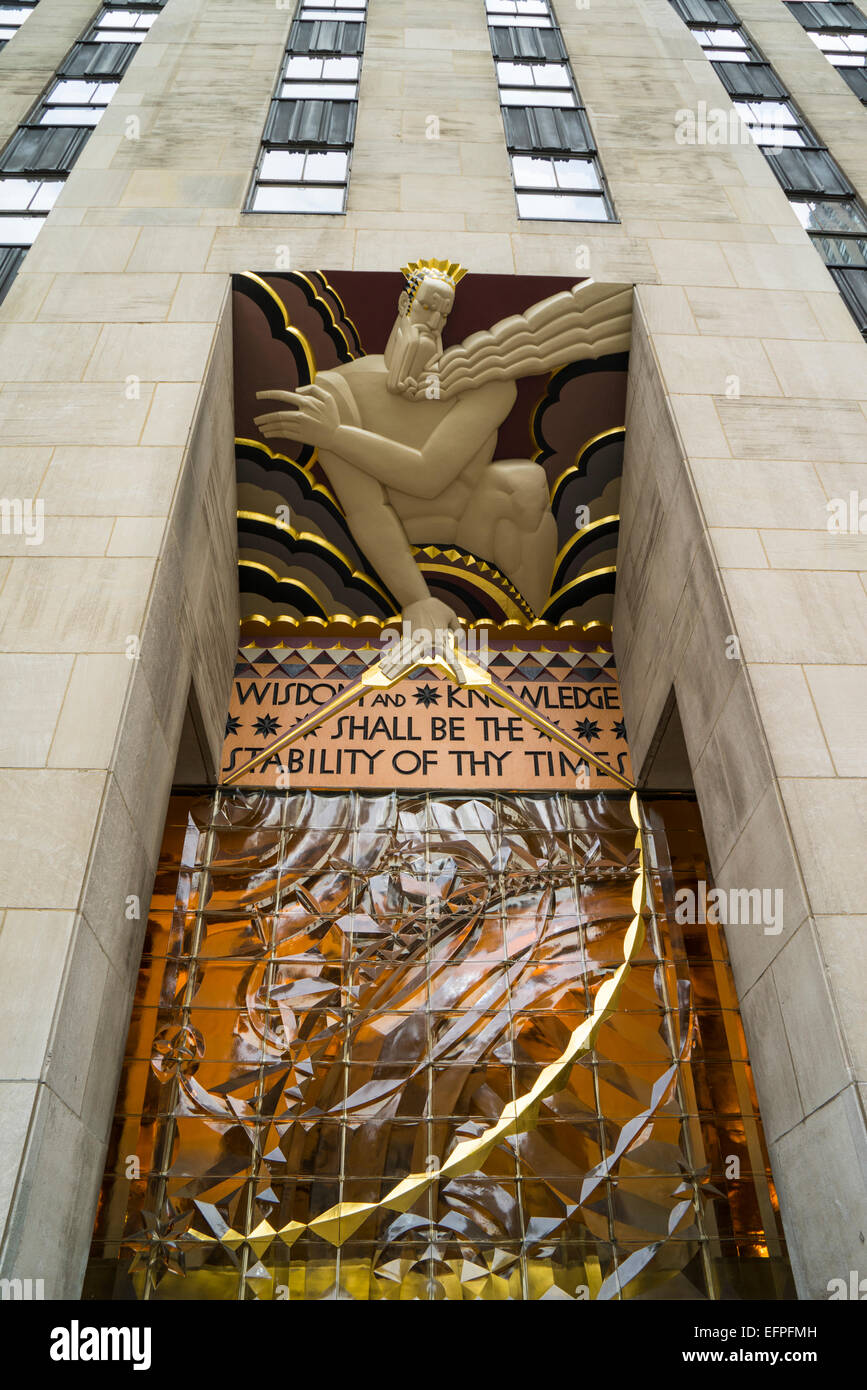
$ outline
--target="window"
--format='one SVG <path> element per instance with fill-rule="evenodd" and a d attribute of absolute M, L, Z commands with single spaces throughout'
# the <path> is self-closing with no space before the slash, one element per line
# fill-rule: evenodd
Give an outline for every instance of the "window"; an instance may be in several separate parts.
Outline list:
<path fill-rule="evenodd" d="M 553 27 L 553 20 L 546 0 L 487 0 L 486 7 L 488 27 L 531 28 L 543 28 L 548 29 Z"/>
<path fill-rule="evenodd" d="M 293 23 L 277 89 L 266 122 L 261 150 L 247 206 L 248 212 L 311 213 L 341 214 L 345 211 L 366 19 L 366 0 L 333 0 L 315 4 L 301 0 Z"/>
<path fill-rule="evenodd" d="M 91 37 L 93 42 L 104 43 L 141 43 L 157 15 L 153 10 L 133 9 L 110 6 L 97 18 Z"/>
<path fill-rule="evenodd" d="M 839 3 L 835 0 L 823 3 L 804 0 L 787 0 L 787 7 L 830 63 L 838 69 L 843 78 L 860 101 L 867 106 L 867 17 L 852 3 Z"/>
<path fill-rule="evenodd" d="M 724 0 L 670 0 L 674 7 L 682 19 L 692 28 L 706 24 L 719 28 L 729 25 L 733 28 L 739 27 L 740 22 L 735 13 Z"/>
<path fill-rule="evenodd" d="M 558 27 L 548 0 L 486 0 L 487 19 L 519 216 L 526 219 L 581 221 L 611 221 L 614 216 L 590 126 L 578 92 Z"/>
<path fill-rule="evenodd" d="M 41 113 L 38 118 L 39 125 L 80 125 L 95 126 L 118 86 L 118 82 L 93 82 L 71 79 L 63 79 L 56 82 L 43 99 Z"/>
<path fill-rule="evenodd" d="M 15 35 L 38 4 L 38 0 L 16 0 L 16 3 L 0 3 L 0 52 L 5 46 L 7 42 Z"/>
<path fill-rule="evenodd" d="M 824 260 L 858 326 L 867 337 L 867 216 L 848 180 L 788 94 L 782 82 L 751 39 L 726 0 L 670 0 L 673 6 L 686 22 L 732 98 L 735 109 L 766 158 L 818 252 Z M 865 24 L 865 50 L 867 54 L 867 22 L 852 4 L 792 0 L 788 7 L 805 26 L 807 16 L 816 28 L 833 23 L 851 38 L 853 25 Z"/>
<path fill-rule="evenodd" d="M 69 52 L 48 88 L 0 154 L 0 299 L 1 303 L 29 248 L 37 236 L 79 154 L 113 96 L 128 65 L 166 0 L 144 0 L 134 7 L 105 3 L 94 21 Z"/>

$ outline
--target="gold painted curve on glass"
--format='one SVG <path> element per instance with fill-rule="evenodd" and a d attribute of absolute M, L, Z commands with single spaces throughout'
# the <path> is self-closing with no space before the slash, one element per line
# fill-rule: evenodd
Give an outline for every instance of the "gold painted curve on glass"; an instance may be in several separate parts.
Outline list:
<path fill-rule="evenodd" d="M 344 1243 L 378 1210 L 405 1212 L 436 1182 L 479 1171 L 492 1150 L 505 1138 L 534 1129 L 540 1103 L 559 1089 L 575 1062 L 591 1048 L 602 1025 L 615 1013 L 621 989 L 644 942 L 643 914 L 652 908 L 652 889 L 647 879 L 644 841 L 638 796 L 634 790 L 628 806 L 635 829 L 639 860 L 632 892 L 633 917 L 624 938 L 623 959 L 612 976 L 597 991 L 591 1016 L 573 1030 L 561 1054 L 541 1071 L 534 1085 L 523 1096 L 505 1105 L 498 1120 L 476 1137 L 459 1143 L 441 1166 L 428 1172 L 408 1174 L 376 1202 L 339 1202 L 307 1222 L 292 1221 L 277 1229 L 265 1218 L 248 1235 L 229 1227 L 218 1236 L 192 1231 L 188 1235 L 202 1244 L 227 1245 L 236 1248 L 248 1243 L 260 1259 L 275 1238 L 290 1246 L 308 1229 L 337 1248 Z"/>

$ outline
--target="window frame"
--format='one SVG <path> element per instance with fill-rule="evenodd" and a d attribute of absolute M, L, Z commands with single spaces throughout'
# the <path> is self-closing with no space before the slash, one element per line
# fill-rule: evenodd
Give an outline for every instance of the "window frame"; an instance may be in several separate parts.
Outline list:
<path fill-rule="evenodd" d="M 136 41 L 115 45 L 125 51 L 116 53 L 111 72 L 88 77 L 74 70 L 77 58 L 83 49 L 92 45 L 92 35 L 102 18 L 116 11 L 131 11 L 139 15 L 158 16 L 168 0 L 135 0 L 131 3 L 104 0 L 100 10 L 92 16 L 82 34 L 70 47 L 42 92 L 0 150 L 0 181 L 26 183 L 65 183 L 87 141 L 113 99 L 124 75 L 140 46 Z M 23 210 L 0 208 L 0 303 L 5 297 L 23 260 L 49 215 L 56 198 L 47 209 L 32 210 L 30 204 Z M 93 89 L 90 100 L 79 103 L 51 100 L 65 82 L 75 82 Z M 96 118 L 92 121 L 45 120 L 48 113 L 62 113 L 90 111 Z M 32 223 L 35 229 L 31 241 L 11 240 L 14 223 Z M 34 153 L 23 162 L 18 153 L 27 146 L 30 133 Z M 105 102 L 93 102 L 92 97 L 108 86 L 112 89 Z M 53 148 L 55 163 L 38 162 Z M 142 30 L 142 42 L 150 31 L 150 25 Z M 22 252 L 17 258 L 6 254 L 14 250 Z"/>
<path fill-rule="evenodd" d="M 808 203 L 826 203 L 849 207 L 863 221 L 867 221 L 867 211 L 844 173 L 796 103 L 787 88 L 726 0 L 669 0 L 714 68 L 734 107 L 770 105 L 786 108 L 794 117 L 794 124 L 773 122 L 769 128 L 797 131 L 803 138 L 801 144 L 754 141 L 768 163 L 793 208 Z M 796 211 L 796 216 L 838 287 L 862 334 L 867 337 L 867 264 L 840 265 L 829 261 L 827 243 L 832 241 L 860 243 L 864 240 L 864 232 L 811 229 Z M 748 58 L 742 63 L 729 63 L 713 55 L 722 51 L 719 47 L 702 42 L 700 37 L 719 30 L 737 31 L 747 44 Z M 743 96 L 736 88 L 736 75 L 752 68 L 764 69 L 780 90 L 777 96 Z M 712 22 L 705 18 L 687 17 L 689 13 L 708 8 L 716 5 L 727 17 Z M 848 289 L 849 279 L 855 284 L 855 277 L 865 277 L 860 294 Z M 795 182 L 798 164 L 804 168 L 803 185 Z M 739 110 L 738 115 L 749 131 L 751 124 Z M 815 186 L 806 187 L 807 173 Z M 846 293 L 840 286 L 844 278 L 848 284 Z M 811 3 L 811 0 L 795 0 L 795 3 Z M 788 9 L 794 6 L 786 0 Z"/>
<path fill-rule="evenodd" d="M 303 216 L 340 217 L 347 213 L 368 15 L 368 0 L 350 7 L 345 0 L 317 4 L 314 0 L 298 0 L 281 60 L 254 166 L 242 209 L 242 216 Z M 328 123 L 335 107 L 348 107 L 345 136 L 339 141 L 291 136 L 286 139 L 274 139 L 273 132 L 280 108 L 312 106 L 318 102 L 332 111 L 323 110 L 319 120 Z M 255 207 L 260 191 L 281 188 L 288 191 L 301 190 L 311 195 L 319 192 L 340 192 L 340 207 L 297 207 L 269 208 Z M 342 153 L 346 158 L 343 180 L 317 180 L 303 177 L 309 155 Z M 302 177 L 298 179 L 273 179 L 262 176 L 267 156 L 277 153 L 303 155 Z M 286 94 L 284 89 L 296 82 L 306 87 L 353 86 L 355 91 L 350 95 L 316 97 L 309 93 L 296 96 Z M 325 76 L 324 62 L 349 58 L 358 63 L 355 78 L 350 82 Z M 295 78 L 288 75 L 289 64 L 296 59 L 319 60 L 323 65 L 320 78 Z M 336 25 L 334 35 L 321 30 L 325 24 Z M 358 32 L 346 33 L 347 26 L 357 27 Z M 322 38 L 334 40 L 320 46 Z M 302 30 L 301 25 L 317 26 Z"/>
<path fill-rule="evenodd" d="M 551 0 L 532 0 L 534 11 L 516 9 L 523 0 L 485 0 L 486 20 L 518 221 L 548 222 L 596 225 L 618 221 L 587 110 L 582 99 Z M 526 212 L 522 206 L 530 197 L 545 200 L 551 207 L 578 198 L 592 201 L 604 214 L 598 218 L 551 216 Z M 573 161 L 590 164 L 596 172 L 599 189 L 564 188 L 560 184 L 554 163 Z M 515 159 L 535 159 L 549 162 L 556 182 L 552 188 L 521 183 L 515 168 Z M 521 41 L 511 36 L 533 30 L 552 36 L 547 46 L 558 55 L 517 53 Z M 532 84 L 517 84 L 501 77 L 501 69 L 523 67 L 533 70 Z M 537 83 L 535 73 L 548 67 L 563 72 L 567 80 L 552 87 Z M 504 100 L 505 93 L 521 94 L 550 93 L 551 101 Z M 568 132 L 569 125 L 581 130 L 581 148 L 577 148 Z M 543 138 L 550 135 L 563 128 L 563 137 L 558 144 Z M 520 137 L 517 129 L 522 120 L 526 126 L 527 140 Z M 515 5 L 514 15 L 500 7 Z M 540 52 L 546 47 L 541 40 L 535 46 Z M 511 47 L 511 57 L 499 51 Z M 525 21 L 521 24 L 505 22 L 512 19 Z M 549 113 L 540 120 L 534 113 Z M 507 29 L 508 39 L 499 37 Z"/>
<path fill-rule="evenodd" d="M 850 0 L 846 0 L 845 8 L 854 12 L 859 22 L 843 23 L 844 16 L 841 12 L 835 16 L 841 20 L 840 24 L 821 23 L 821 16 L 815 13 L 817 7 L 812 0 L 785 0 L 785 7 L 810 37 L 825 59 L 842 76 L 843 80 L 862 105 L 867 106 L 867 16 Z M 826 49 L 818 41 L 821 36 L 847 39 L 856 35 L 864 40 L 865 48 L 858 50 L 849 50 L 845 53 Z M 843 7 L 834 0 L 823 0 L 822 9 L 832 5 L 835 11 L 840 11 Z M 862 55 L 862 62 L 849 61 L 859 51 Z M 847 61 L 835 61 L 838 57 Z"/>

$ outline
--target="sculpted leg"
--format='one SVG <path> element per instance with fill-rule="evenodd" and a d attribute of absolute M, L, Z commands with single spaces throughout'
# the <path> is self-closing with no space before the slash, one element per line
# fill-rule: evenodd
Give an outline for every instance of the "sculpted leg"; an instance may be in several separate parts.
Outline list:
<path fill-rule="evenodd" d="M 557 542 L 557 528 L 552 514 L 548 511 L 542 517 L 533 533 L 525 531 L 520 532 L 521 557 L 515 571 L 514 581 L 537 615 L 541 613 L 549 595 Z M 502 559 L 494 561 L 508 573 L 506 556 L 504 552 Z M 498 536 L 497 542 L 498 550 L 500 543 Z"/>
<path fill-rule="evenodd" d="M 456 539 L 458 544 L 491 561 L 516 585 L 536 612 L 540 611 L 548 596 L 556 552 L 557 532 L 550 506 L 546 476 L 540 466 L 524 459 L 494 462 L 486 469 L 482 482 L 461 520 Z"/>
<path fill-rule="evenodd" d="M 411 628 L 431 631 L 458 626 L 456 616 L 452 609 L 431 595 L 426 582 L 415 561 L 402 523 L 389 503 L 382 485 L 345 461 L 320 451 L 320 460 L 344 510 L 350 531 L 362 551 L 401 606 L 403 616 L 410 622 Z"/>

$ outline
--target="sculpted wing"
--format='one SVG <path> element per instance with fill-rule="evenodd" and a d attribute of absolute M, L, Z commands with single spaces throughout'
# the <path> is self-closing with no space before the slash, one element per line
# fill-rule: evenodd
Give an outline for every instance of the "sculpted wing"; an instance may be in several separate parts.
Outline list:
<path fill-rule="evenodd" d="M 630 343 L 632 285 L 598 285 L 588 280 L 530 307 L 524 314 L 507 317 L 489 329 L 471 335 L 462 342 L 444 352 L 435 368 L 439 378 L 440 398 L 447 398 L 495 380 L 512 380 L 554 369 L 571 362 L 628 350 Z"/>

